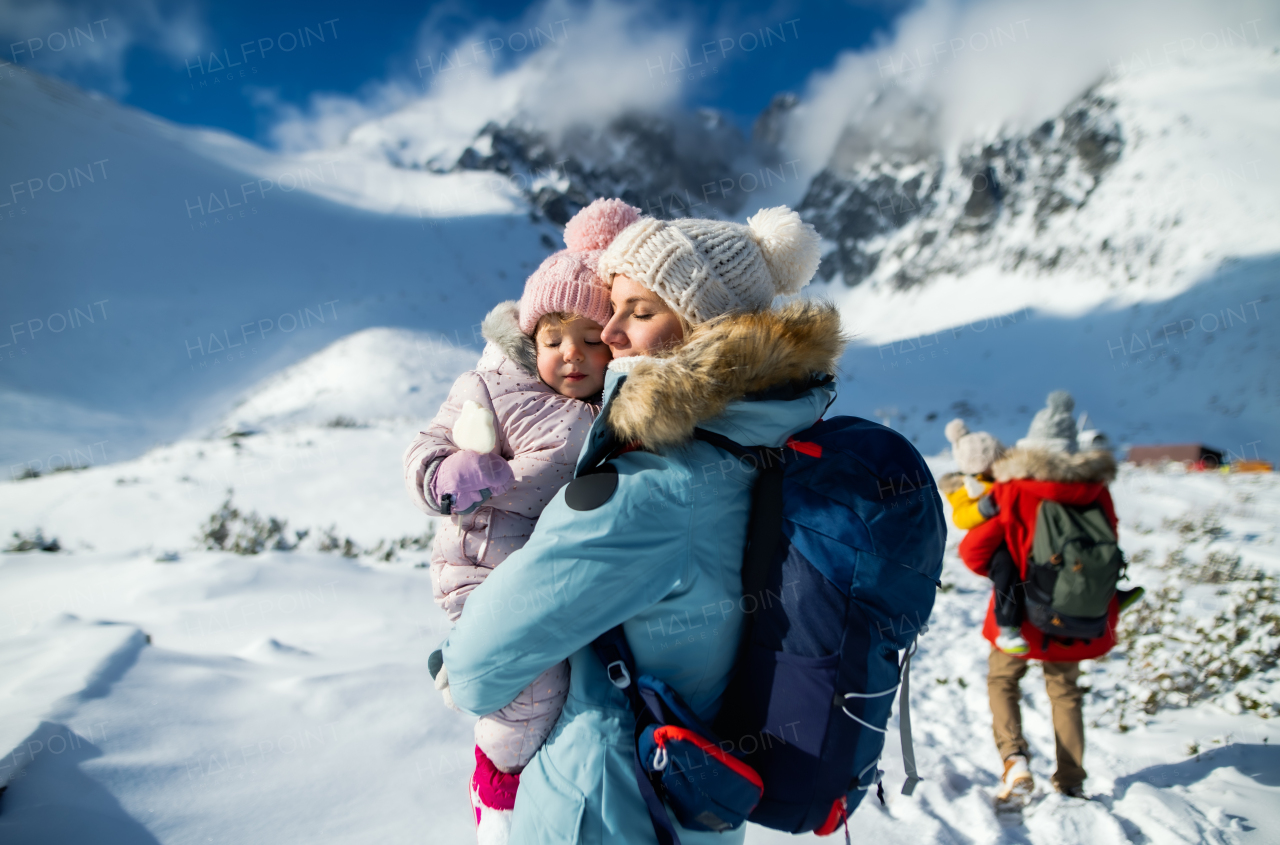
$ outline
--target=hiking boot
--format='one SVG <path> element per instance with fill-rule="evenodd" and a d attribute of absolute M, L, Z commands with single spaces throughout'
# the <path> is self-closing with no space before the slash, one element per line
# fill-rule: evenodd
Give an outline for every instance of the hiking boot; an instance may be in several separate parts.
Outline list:
<path fill-rule="evenodd" d="M 1082 785 L 1076 785 L 1068 787 L 1063 787 L 1055 784 L 1055 788 L 1058 793 L 1068 797 L 1084 800 L 1089 800 L 1085 792 Z"/>
<path fill-rule="evenodd" d="M 1030 771 L 1026 756 L 1022 754 L 1013 754 L 1004 761 L 1004 773 L 1002 779 L 1001 786 L 996 795 L 996 806 L 1010 806 L 1024 803 L 1034 789 L 1034 780 Z"/>
<path fill-rule="evenodd" d="M 1007 654 L 1014 655 L 1022 655 L 1029 653 L 1029 644 L 1022 635 L 1019 628 L 1010 626 L 1002 626 L 995 643 L 996 648 Z"/>
<path fill-rule="evenodd" d="M 1119 612 L 1123 612 L 1138 601 L 1145 594 L 1145 588 L 1138 586 L 1128 590 L 1117 590 L 1117 595 L 1119 607 Z"/>

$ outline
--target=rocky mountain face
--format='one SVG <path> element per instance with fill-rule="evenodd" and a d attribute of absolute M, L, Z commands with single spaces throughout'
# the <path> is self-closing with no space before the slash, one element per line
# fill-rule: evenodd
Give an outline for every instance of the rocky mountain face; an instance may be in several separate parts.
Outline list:
<path fill-rule="evenodd" d="M 439 173 L 486 170 L 502 177 L 529 201 L 532 213 L 562 226 L 579 209 L 598 197 L 620 197 L 652 216 L 667 219 L 690 216 L 735 218 L 755 188 L 764 185 L 764 176 L 752 184 L 765 167 L 794 179 L 794 162 L 787 171 L 780 149 L 788 116 L 800 101 L 794 94 L 777 94 L 755 122 L 750 138 L 718 111 L 703 108 L 693 112 L 627 113 L 601 125 L 579 125 L 554 135 L 521 118 L 490 121 L 458 149 L 424 142 L 430 115 L 415 115 L 411 109 L 384 121 L 375 121 L 354 131 L 348 142 L 395 167 Z"/>
<path fill-rule="evenodd" d="M 1054 219 L 1081 210 L 1126 146 L 1113 101 L 1091 90 L 1030 133 L 1005 133 L 969 142 L 947 154 L 936 147 L 935 112 L 923 104 L 883 98 L 863 120 L 845 130 L 828 164 L 812 180 L 798 209 L 829 243 L 819 275 L 851 286 L 879 278 L 899 289 L 911 288 L 936 273 L 958 273 L 992 261 L 1012 270 L 1028 262 L 1046 271 L 1072 259 L 1071 251 L 1054 239 L 1041 237 Z M 667 219 L 685 216 L 735 218 L 750 193 L 719 188 L 741 174 L 780 164 L 788 119 L 798 99 L 782 93 L 757 118 L 750 139 L 717 112 L 624 115 L 601 127 L 578 127 L 556 137 L 520 121 L 488 123 L 455 160 L 419 159 L 390 147 L 383 151 L 394 165 L 443 172 L 486 170 L 503 176 L 528 199 L 533 214 L 561 224 L 596 197 L 621 197 L 651 215 Z"/>
<path fill-rule="evenodd" d="M 936 273 L 959 273 L 991 260 L 1011 269 L 1028 262 L 1051 270 L 1067 257 L 1061 244 L 1042 236 L 1056 216 L 1081 210 L 1126 146 L 1123 131 L 1114 114 L 1115 103 L 1090 92 L 1068 106 L 1059 116 L 1024 134 L 1004 134 L 968 143 L 950 154 L 932 150 L 926 141 L 932 121 L 928 109 L 916 108 L 894 117 L 898 131 L 886 133 L 878 120 L 875 139 L 856 128 L 847 129 L 829 165 L 815 176 L 798 210 L 830 243 L 819 272 L 827 280 L 838 278 L 851 287 L 869 279 L 883 279 L 900 290 L 914 286 Z"/>
<path fill-rule="evenodd" d="M 535 212 L 563 225 L 580 208 L 598 197 L 620 197 L 653 217 L 673 218 L 698 214 L 695 202 L 705 206 L 700 217 L 735 213 L 741 201 L 735 195 L 704 191 L 702 186 L 733 175 L 751 147 L 737 127 L 712 110 L 702 110 L 696 113 L 661 116 L 630 114 L 617 118 L 601 128 L 581 126 L 568 130 L 556 143 L 535 128 L 489 123 L 451 169 L 490 170 L 508 177 L 526 194 Z"/>
<path fill-rule="evenodd" d="M 426 119 L 410 114 L 362 137 L 363 152 L 401 167 L 444 173 L 487 171 L 499 175 L 525 198 L 534 217 L 561 224 L 595 197 L 621 196 L 652 216 L 740 219 L 760 200 L 747 183 L 771 169 L 807 179 L 795 206 L 825 239 L 821 280 L 903 291 L 944 276 L 963 276 L 981 268 L 995 272 L 1085 278 L 1113 289 L 1137 284 L 1173 289 L 1272 240 L 1263 225 L 1273 204 L 1256 186 L 1263 173 L 1265 135 L 1232 127 L 1259 123 L 1240 102 L 1264 98 L 1265 76 L 1242 55 L 1231 69 L 1187 66 L 1165 80 L 1129 73 L 1106 79 L 1067 104 L 1056 116 L 1030 128 L 978 128 L 944 145 L 945 106 L 887 87 L 850 120 L 823 166 L 811 177 L 795 173 L 788 140 L 805 130 L 795 96 L 780 95 L 761 113 L 749 135 L 715 111 L 627 114 L 602 125 L 580 127 L 554 135 L 513 117 L 495 119 L 476 133 L 460 132 L 448 146 L 420 144 Z M 1245 80 L 1260 91 L 1244 93 L 1233 80 Z"/>
<path fill-rule="evenodd" d="M 736 181 L 737 175 L 775 158 L 780 119 L 796 100 L 784 94 L 763 114 L 752 139 L 714 110 L 656 115 L 635 113 L 623 115 L 601 126 L 576 126 L 556 137 L 523 121 L 488 122 L 456 159 L 440 161 L 439 156 L 421 157 L 411 145 L 383 144 L 381 151 L 394 166 L 438 172 L 489 171 L 503 176 L 528 199 L 533 213 L 563 225 L 577 210 L 598 197 L 620 197 L 655 217 L 732 216 L 743 206 L 745 192 L 720 189 L 721 180 Z"/>

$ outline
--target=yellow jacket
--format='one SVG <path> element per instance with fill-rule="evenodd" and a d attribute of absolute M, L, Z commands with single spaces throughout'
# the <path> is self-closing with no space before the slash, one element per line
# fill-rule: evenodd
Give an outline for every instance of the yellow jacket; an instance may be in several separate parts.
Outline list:
<path fill-rule="evenodd" d="M 993 481 L 985 475 L 977 476 L 966 476 L 959 473 L 948 473 L 939 480 L 939 487 L 946 496 L 952 508 L 952 519 L 957 528 L 966 530 L 976 527 L 988 519 L 979 511 L 978 501 L 991 490 Z M 970 488 L 980 486 L 981 490 L 976 497 L 971 495 Z"/>

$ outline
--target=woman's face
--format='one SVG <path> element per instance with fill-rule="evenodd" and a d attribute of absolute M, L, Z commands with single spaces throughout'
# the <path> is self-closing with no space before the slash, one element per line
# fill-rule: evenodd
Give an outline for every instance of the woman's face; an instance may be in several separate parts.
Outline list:
<path fill-rule="evenodd" d="M 659 296 L 643 287 L 629 276 L 619 274 L 613 277 L 611 296 L 613 315 L 602 331 L 601 338 L 612 349 L 614 357 L 623 357 L 656 354 L 681 342 L 685 337 L 679 317 Z"/>

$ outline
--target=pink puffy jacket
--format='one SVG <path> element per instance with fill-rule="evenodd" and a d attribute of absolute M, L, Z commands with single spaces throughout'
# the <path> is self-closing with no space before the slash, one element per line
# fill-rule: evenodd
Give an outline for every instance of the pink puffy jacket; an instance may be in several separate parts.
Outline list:
<path fill-rule="evenodd" d="M 475 401 L 494 415 L 499 454 L 510 463 L 516 483 L 502 495 L 485 501 L 472 513 L 451 516 L 449 525 L 441 526 L 434 541 L 431 570 L 435 599 L 454 622 L 460 615 L 467 596 L 509 554 L 525 545 L 544 506 L 573 476 L 574 466 L 600 406 L 556 394 L 536 376 L 536 351 L 532 340 L 519 332 L 517 303 L 506 301 L 488 314 L 481 328 L 487 344 L 476 369 L 460 376 L 429 426 L 414 439 L 404 457 L 406 487 L 416 506 L 430 515 L 443 515 L 439 504 L 430 493 L 430 482 L 441 460 L 458 450 L 452 439 L 452 429 L 466 399 Z"/>

